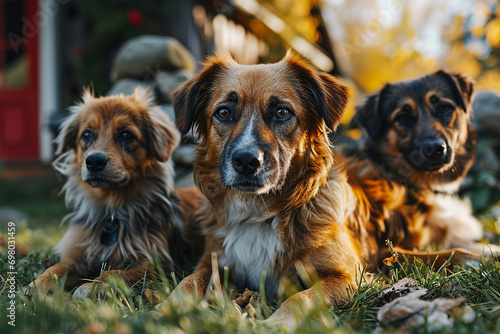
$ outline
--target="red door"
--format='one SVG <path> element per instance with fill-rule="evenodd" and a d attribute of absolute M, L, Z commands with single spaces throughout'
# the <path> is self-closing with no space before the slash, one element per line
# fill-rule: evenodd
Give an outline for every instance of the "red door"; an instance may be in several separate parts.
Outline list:
<path fill-rule="evenodd" d="M 37 0 L 0 0 L 0 161 L 33 161 L 39 159 L 39 117 L 38 68 L 38 54 L 37 56 L 39 30 L 38 25 L 41 16 L 36 14 L 38 2 Z"/>

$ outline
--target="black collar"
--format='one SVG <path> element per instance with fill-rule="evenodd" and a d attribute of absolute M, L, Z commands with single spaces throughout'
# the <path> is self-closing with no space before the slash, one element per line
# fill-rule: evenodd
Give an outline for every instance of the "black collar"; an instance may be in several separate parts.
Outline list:
<path fill-rule="evenodd" d="M 117 222 L 114 218 L 114 215 L 112 214 L 109 220 L 103 226 L 100 241 L 101 244 L 109 246 L 113 245 L 117 240 L 118 234 L 118 226 Z"/>

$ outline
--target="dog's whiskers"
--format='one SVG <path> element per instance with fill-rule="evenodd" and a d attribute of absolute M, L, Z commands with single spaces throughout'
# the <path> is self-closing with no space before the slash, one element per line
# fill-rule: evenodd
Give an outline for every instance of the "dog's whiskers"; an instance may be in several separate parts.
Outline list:
<path fill-rule="evenodd" d="M 270 215 L 270 213 L 266 203 L 262 195 L 258 196 L 260 197 L 265 207 L 268 214 Z"/>

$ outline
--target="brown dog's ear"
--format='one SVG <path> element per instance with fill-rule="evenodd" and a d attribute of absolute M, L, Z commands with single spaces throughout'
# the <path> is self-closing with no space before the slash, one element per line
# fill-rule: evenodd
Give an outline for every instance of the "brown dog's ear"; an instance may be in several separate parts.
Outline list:
<path fill-rule="evenodd" d="M 176 124 L 182 135 L 186 134 L 196 123 L 196 119 L 207 106 L 212 97 L 215 86 L 215 82 L 219 74 L 230 60 L 230 56 L 217 57 L 213 56 L 206 60 L 200 73 L 176 89 L 173 94 L 173 105 L 176 118 Z"/>
<path fill-rule="evenodd" d="M 341 84 L 331 75 L 324 73 L 320 73 L 312 68 L 298 55 L 294 52 L 288 52 L 284 60 L 288 65 L 292 81 L 299 83 L 295 86 L 298 94 L 314 107 L 313 109 L 317 111 L 320 117 L 324 119 L 326 126 L 334 131 L 340 121 L 350 96 L 350 88 Z"/>
<path fill-rule="evenodd" d="M 433 74 L 442 78 L 452 87 L 455 99 L 459 104 L 462 109 L 466 112 L 471 108 L 474 91 L 474 83 L 472 79 L 462 74 L 456 73 L 449 73 L 443 70 L 439 70 Z"/>
<path fill-rule="evenodd" d="M 385 122 L 385 117 L 382 109 L 381 102 L 384 98 L 391 88 L 391 84 L 386 84 L 379 92 L 368 97 L 368 98 L 362 106 L 356 108 L 357 111 L 354 117 L 353 121 L 357 123 L 363 130 L 368 137 L 371 141 L 376 141 L 382 133 Z"/>
<path fill-rule="evenodd" d="M 72 149 L 76 149 L 76 143 L 79 131 L 78 110 L 78 106 L 70 108 L 71 113 L 63 122 L 60 127 L 59 133 L 54 142 L 56 143 L 56 150 L 55 154 L 59 155 Z"/>
<path fill-rule="evenodd" d="M 180 137 L 178 130 L 165 114 L 157 107 L 152 107 L 148 112 L 150 118 L 146 130 L 147 138 L 151 152 L 158 161 L 164 162 L 169 159 L 174 149 L 179 145 Z"/>

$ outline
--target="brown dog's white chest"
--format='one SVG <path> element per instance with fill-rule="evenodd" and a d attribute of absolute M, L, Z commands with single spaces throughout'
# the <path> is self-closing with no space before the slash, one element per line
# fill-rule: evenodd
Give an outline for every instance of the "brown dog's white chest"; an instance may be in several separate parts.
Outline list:
<path fill-rule="evenodd" d="M 247 204 L 238 199 L 232 202 L 226 216 L 226 224 L 215 231 L 216 235 L 223 239 L 223 248 L 219 253 L 219 263 L 221 267 L 228 266 L 238 287 L 258 290 L 264 270 L 266 273 L 265 289 L 267 294 L 277 295 L 279 279 L 274 271 L 276 259 L 284 249 L 279 232 L 279 215 L 273 216 L 257 211 L 254 204 Z"/>

